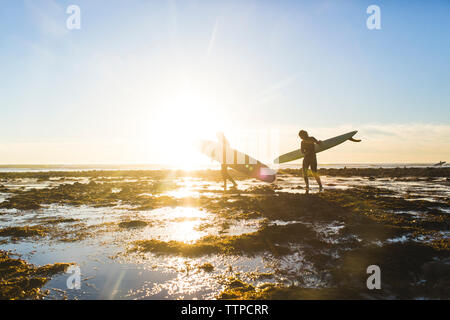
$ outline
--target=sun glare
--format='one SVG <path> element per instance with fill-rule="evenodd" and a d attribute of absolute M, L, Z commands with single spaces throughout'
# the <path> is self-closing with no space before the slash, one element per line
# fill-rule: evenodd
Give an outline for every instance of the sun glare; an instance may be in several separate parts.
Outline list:
<path fill-rule="evenodd" d="M 162 102 L 159 108 L 156 127 L 151 129 L 151 135 L 156 136 L 161 152 L 164 152 L 165 163 L 174 167 L 186 170 L 196 169 L 203 164 L 211 163 L 208 159 L 197 150 L 196 144 L 199 139 L 215 139 L 216 132 L 222 130 L 224 124 L 222 115 L 214 100 L 206 95 L 190 90 L 183 90 L 175 94 L 172 98 Z"/>

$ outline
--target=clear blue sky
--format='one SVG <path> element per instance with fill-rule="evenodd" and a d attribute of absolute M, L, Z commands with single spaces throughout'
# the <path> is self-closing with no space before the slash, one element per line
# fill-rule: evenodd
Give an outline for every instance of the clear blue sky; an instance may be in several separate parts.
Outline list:
<path fill-rule="evenodd" d="M 55 1 L 45 0 L 33 1 L 3 0 L 0 4 L 0 120 L 0 163 L 141 162 L 161 162 L 167 160 L 162 147 L 173 143 L 192 127 L 211 131 L 215 129 L 276 128 L 289 135 L 280 146 L 284 152 L 295 146 L 295 134 L 298 128 L 307 128 L 322 139 L 346 129 L 359 129 L 369 142 L 356 151 L 355 161 L 433 161 L 449 155 L 450 139 L 450 1 L 360 1 L 161 1 L 115 0 Z M 81 7 L 81 30 L 67 30 L 65 10 L 71 3 Z M 381 30 L 368 30 L 366 8 L 373 3 L 381 8 Z M 345 154 L 335 154 L 336 161 L 345 161 Z M 370 152 L 377 144 L 377 156 Z M 403 145 L 403 154 L 394 154 Z M 151 148 L 154 152 L 143 152 L 142 148 Z"/>

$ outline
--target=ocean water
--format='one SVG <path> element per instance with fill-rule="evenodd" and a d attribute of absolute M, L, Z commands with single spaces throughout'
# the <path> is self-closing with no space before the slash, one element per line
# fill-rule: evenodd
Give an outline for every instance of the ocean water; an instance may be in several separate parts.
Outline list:
<path fill-rule="evenodd" d="M 0 165 L 0 172 L 34 172 L 57 171 L 79 171 L 102 170 L 175 170 L 179 169 L 186 170 L 186 168 L 161 164 L 140 164 L 126 165 L 122 164 L 100 165 L 75 165 Z M 432 167 L 435 163 L 349 163 L 327 164 L 323 163 L 318 165 L 319 168 L 352 168 L 405 168 L 415 168 Z M 211 164 L 207 165 L 199 165 L 191 168 L 190 170 L 220 169 L 219 164 Z M 297 169 L 301 168 L 301 163 L 294 163 L 292 164 L 284 164 L 279 166 L 280 169 Z M 448 167 L 448 164 L 443 165 Z"/>

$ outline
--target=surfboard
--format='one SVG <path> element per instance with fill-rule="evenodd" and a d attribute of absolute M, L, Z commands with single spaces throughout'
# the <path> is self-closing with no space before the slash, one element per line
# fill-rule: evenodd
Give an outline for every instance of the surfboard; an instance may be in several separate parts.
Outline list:
<path fill-rule="evenodd" d="M 348 140 L 353 138 L 353 136 L 359 131 L 353 131 L 348 133 L 338 136 L 322 141 L 322 143 L 318 145 L 318 144 L 315 145 L 315 149 L 316 153 L 324 151 L 334 147 Z M 304 156 L 300 149 L 298 149 L 282 155 L 274 160 L 274 163 L 279 164 L 288 162 L 303 158 Z"/>
<path fill-rule="evenodd" d="M 220 143 L 206 140 L 201 140 L 199 146 L 202 153 L 214 160 L 226 165 L 230 168 L 250 177 L 258 179 L 265 182 L 272 183 L 276 178 L 276 172 L 264 164 L 252 157 L 235 149 L 231 148 L 229 144 L 225 141 Z"/>

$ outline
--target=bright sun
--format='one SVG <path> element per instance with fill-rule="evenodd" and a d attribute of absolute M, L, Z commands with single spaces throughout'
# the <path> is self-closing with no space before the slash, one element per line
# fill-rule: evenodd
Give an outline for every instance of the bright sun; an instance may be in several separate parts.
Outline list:
<path fill-rule="evenodd" d="M 217 107 L 217 103 L 210 96 L 189 90 L 183 90 L 174 94 L 173 98 L 163 101 L 159 107 L 157 118 L 157 126 L 151 130 L 152 137 L 157 136 L 157 142 L 160 146 L 159 150 L 164 153 L 165 164 L 188 170 L 197 168 L 202 164 L 212 163 L 206 157 L 199 152 L 196 147 L 196 142 L 200 139 L 215 139 L 216 132 L 223 130 L 224 122 L 223 116 Z"/>

